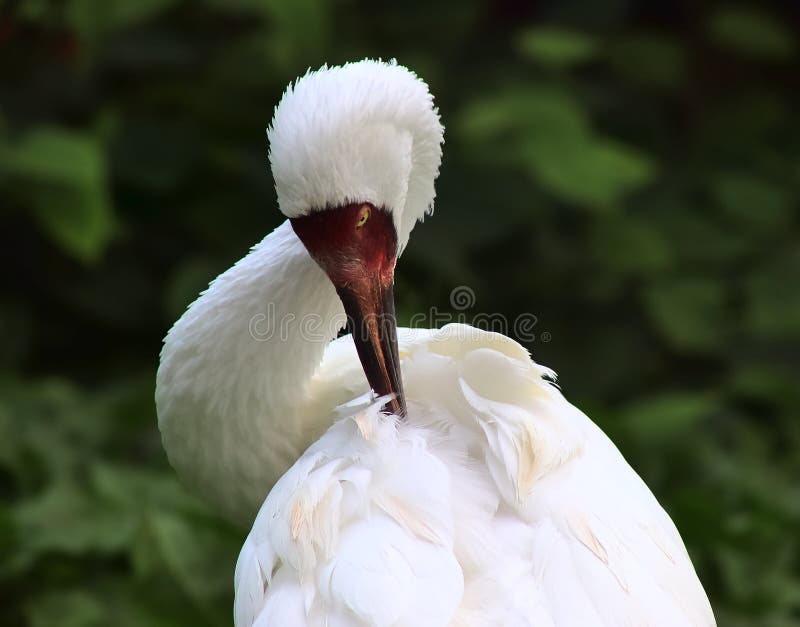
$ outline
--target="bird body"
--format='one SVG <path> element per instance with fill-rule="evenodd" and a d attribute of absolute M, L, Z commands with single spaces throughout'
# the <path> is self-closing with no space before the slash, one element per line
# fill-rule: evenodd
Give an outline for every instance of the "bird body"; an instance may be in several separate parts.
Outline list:
<path fill-rule="evenodd" d="M 235 625 L 423 627 L 642 625 L 714 625 L 713 613 L 675 526 L 650 491 L 600 429 L 562 397 L 551 371 L 533 362 L 525 349 L 508 337 L 458 324 L 435 330 L 395 328 L 392 292 L 393 267 L 415 224 L 432 206 L 443 132 L 426 86 L 406 69 L 396 65 L 367 61 L 310 73 L 289 89 L 278 107 L 270 131 L 271 157 L 281 211 L 289 218 L 236 265 L 216 279 L 168 333 L 162 353 L 155 396 L 164 445 L 175 468 L 230 517 L 248 521 L 261 504 L 236 566 Z M 345 322 L 351 333 L 335 340 Z"/>
<path fill-rule="evenodd" d="M 399 337 L 409 417 L 400 423 L 379 413 L 379 403 L 341 407 L 341 416 L 276 484 L 259 513 L 238 560 L 236 576 L 236 625 L 444 626 L 529 625 L 713 625 L 713 615 L 676 528 L 653 495 L 599 428 L 569 403 L 549 381 L 553 373 L 533 362 L 522 347 L 504 336 L 462 325 L 449 325 L 437 331 L 400 330 Z M 357 374 L 357 358 L 349 337 L 342 337 L 328 348 L 321 372 Z M 348 385 L 353 394 L 367 387 L 362 375 Z M 335 376 L 330 387 L 348 386 L 343 375 Z"/>

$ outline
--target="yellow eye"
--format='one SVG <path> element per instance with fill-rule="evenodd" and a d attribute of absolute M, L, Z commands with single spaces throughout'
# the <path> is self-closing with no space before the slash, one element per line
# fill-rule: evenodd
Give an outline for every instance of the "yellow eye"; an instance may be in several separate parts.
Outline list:
<path fill-rule="evenodd" d="M 356 225 L 356 228 L 361 228 L 366 223 L 370 216 L 370 210 L 368 209 L 364 211 L 364 212 L 360 217 Z"/>

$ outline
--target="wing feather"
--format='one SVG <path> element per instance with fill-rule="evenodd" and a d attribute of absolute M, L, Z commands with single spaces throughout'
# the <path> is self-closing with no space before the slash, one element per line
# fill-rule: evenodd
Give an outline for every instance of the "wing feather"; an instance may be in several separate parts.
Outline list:
<path fill-rule="evenodd" d="M 237 563 L 235 625 L 294 625 L 425 627 L 640 625 L 663 626 L 714 626 L 714 616 L 679 534 L 666 512 L 609 439 L 550 383 L 554 373 L 532 362 L 524 349 L 510 339 L 458 324 L 436 331 L 399 331 L 409 418 L 400 425 L 381 416 L 374 405 L 340 418 L 274 487 L 261 510 Z M 322 400 L 343 403 L 364 389 L 352 343 L 345 337 L 334 343 L 312 386 Z"/>

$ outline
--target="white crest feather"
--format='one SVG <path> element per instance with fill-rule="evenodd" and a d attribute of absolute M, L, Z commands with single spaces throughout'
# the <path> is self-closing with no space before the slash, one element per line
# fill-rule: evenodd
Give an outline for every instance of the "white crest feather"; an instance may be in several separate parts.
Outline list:
<path fill-rule="evenodd" d="M 270 159 L 280 209 L 289 218 L 313 211 L 355 202 L 368 202 L 392 212 L 401 251 L 405 245 L 414 224 L 433 208 L 434 181 L 440 169 L 443 128 L 427 85 L 411 71 L 395 62 L 364 61 L 308 72 L 287 89 L 277 107 L 269 129 Z"/>

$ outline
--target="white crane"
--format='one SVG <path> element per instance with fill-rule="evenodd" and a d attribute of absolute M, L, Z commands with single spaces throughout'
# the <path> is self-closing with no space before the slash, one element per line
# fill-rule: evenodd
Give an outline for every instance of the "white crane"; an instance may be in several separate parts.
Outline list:
<path fill-rule="evenodd" d="M 236 564 L 236 626 L 470 626 L 715 625 L 712 610 L 674 523 L 607 437 L 547 380 L 553 373 L 533 362 L 522 346 L 504 336 L 456 324 L 437 330 L 395 329 L 392 289 L 394 267 L 415 223 L 431 210 L 444 132 L 426 84 L 399 64 L 364 61 L 307 73 L 285 92 L 269 129 L 270 155 L 280 209 L 289 219 L 210 285 L 167 334 L 158 375 L 156 399 L 164 444 L 174 467 L 229 516 L 248 521 L 263 502 Z M 351 334 L 334 340 L 347 312 Z"/>

